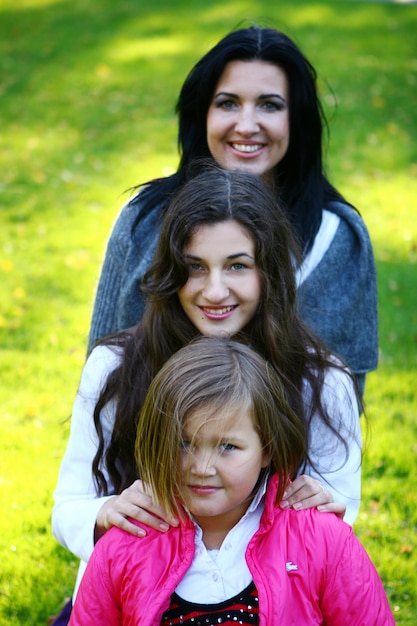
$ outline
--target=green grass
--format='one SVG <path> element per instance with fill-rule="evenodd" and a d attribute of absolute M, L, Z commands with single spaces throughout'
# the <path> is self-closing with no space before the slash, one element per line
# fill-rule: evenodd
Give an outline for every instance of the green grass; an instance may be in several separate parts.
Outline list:
<path fill-rule="evenodd" d="M 371 232 L 378 266 L 380 314 L 380 367 L 368 379 L 366 396 L 371 428 L 364 464 L 362 506 L 356 529 L 382 576 L 398 624 L 411 626 L 417 622 L 417 499 L 414 484 L 417 468 L 417 309 L 415 304 L 417 281 L 417 225 L 413 214 L 417 195 L 416 94 L 417 84 L 417 7 L 398 4 L 335 1 L 250 1 L 154 0 L 153 4 L 129 0 L 2 0 L 0 6 L 0 206 L 0 358 L 2 422 L 0 488 L 0 623 L 14 626 L 43 625 L 72 591 L 77 562 L 54 542 L 50 530 L 52 495 L 69 428 L 68 419 L 84 358 L 94 290 L 109 231 L 129 186 L 173 170 L 177 165 L 175 101 L 186 72 L 211 45 L 242 20 L 268 16 L 270 23 L 293 36 L 319 71 L 321 92 L 331 124 L 327 167 L 335 184 L 358 206 Z"/>

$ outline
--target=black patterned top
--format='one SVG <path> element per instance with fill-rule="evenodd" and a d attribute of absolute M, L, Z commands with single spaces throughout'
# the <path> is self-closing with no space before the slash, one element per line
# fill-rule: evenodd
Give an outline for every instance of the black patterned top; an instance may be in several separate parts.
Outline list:
<path fill-rule="evenodd" d="M 171 598 L 171 603 L 169 609 L 165 612 L 161 621 L 161 626 L 175 626 L 179 625 L 188 626 L 218 626 L 220 623 L 222 626 L 235 625 L 259 625 L 259 604 L 257 591 L 253 581 L 249 586 L 241 592 L 228 600 L 214 604 L 199 604 L 186 601 L 174 593 Z"/>

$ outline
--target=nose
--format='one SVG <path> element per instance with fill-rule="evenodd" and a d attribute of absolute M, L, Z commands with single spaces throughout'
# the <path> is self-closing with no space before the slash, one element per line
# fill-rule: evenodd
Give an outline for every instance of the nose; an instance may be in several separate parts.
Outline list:
<path fill-rule="evenodd" d="M 230 291 L 222 274 L 217 272 L 215 273 L 210 273 L 208 276 L 202 292 L 203 297 L 212 303 L 218 303 L 222 301 L 230 295 Z"/>
<path fill-rule="evenodd" d="M 211 476 L 215 475 L 216 471 L 214 466 L 214 462 L 213 450 L 203 450 L 199 449 L 193 451 L 190 455 L 190 471 L 194 476 L 203 477 Z"/>
<path fill-rule="evenodd" d="M 243 106 L 238 110 L 235 126 L 235 131 L 243 135 L 250 135 L 255 133 L 259 131 L 259 124 L 256 111 L 253 106 Z"/>

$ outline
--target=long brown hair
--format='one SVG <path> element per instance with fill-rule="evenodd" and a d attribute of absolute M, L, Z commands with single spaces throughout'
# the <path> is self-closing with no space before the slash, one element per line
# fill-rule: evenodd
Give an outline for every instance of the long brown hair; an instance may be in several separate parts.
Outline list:
<path fill-rule="evenodd" d="M 235 220 L 252 236 L 255 246 L 255 261 L 262 278 L 262 293 L 257 312 L 247 326 L 234 339 L 250 345 L 274 367 L 284 384 L 287 400 L 292 409 L 303 421 L 308 442 L 311 418 L 316 414 L 343 441 L 322 403 L 321 395 L 326 368 L 340 367 L 298 317 L 294 268 L 300 254 L 291 226 L 275 198 L 258 176 L 238 171 L 227 171 L 214 167 L 208 167 L 187 182 L 171 203 L 166 213 L 153 263 L 144 279 L 144 288 L 148 297 L 146 308 L 141 322 L 131 330 L 122 332 L 102 341 L 109 346 L 123 346 L 121 365 L 111 373 L 97 403 L 94 418 L 99 440 L 99 447 L 93 463 L 93 471 L 99 492 L 106 494 L 109 488 L 103 471 L 105 467 L 117 494 L 138 477 L 134 457 L 137 420 L 152 379 L 171 356 L 200 334 L 182 310 L 177 294 L 189 277 L 183 251 L 197 228 L 202 225 Z M 100 411 L 112 399 L 116 400 L 115 421 L 111 442 L 106 450 L 100 419 Z M 345 442 L 346 457 L 349 448 Z M 306 401 L 306 387 L 309 397 Z"/>

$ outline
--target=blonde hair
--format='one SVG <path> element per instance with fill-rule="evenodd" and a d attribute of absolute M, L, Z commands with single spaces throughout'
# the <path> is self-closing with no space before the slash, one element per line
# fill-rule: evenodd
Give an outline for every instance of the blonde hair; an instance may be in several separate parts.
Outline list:
<path fill-rule="evenodd" d="M 173 355 L 165 364 L 151 383 L 139 416 L 135 450 L 136 461 L 141 479 L 150 486 L 154 499 L 171 514 L 180 515 L 179 497 L 181 481 L 180 472 L 180 457 L 184 423 L 188 416 L 199 407 L 210 410 L 210 414 L 234 412 L 238 409 L 250 411 L 265 453 L 271 458 L 270 469 L 278 474 L 279 480 L 277 500 L 281 499 L 286 483 L 296 470 L 305 452 L 305 435 L 302 421 L 295 414 L 288 403 L 283 385 L 275 369 L 250 347 L 234 341 L 209 337 L 199 337 Z"/>

